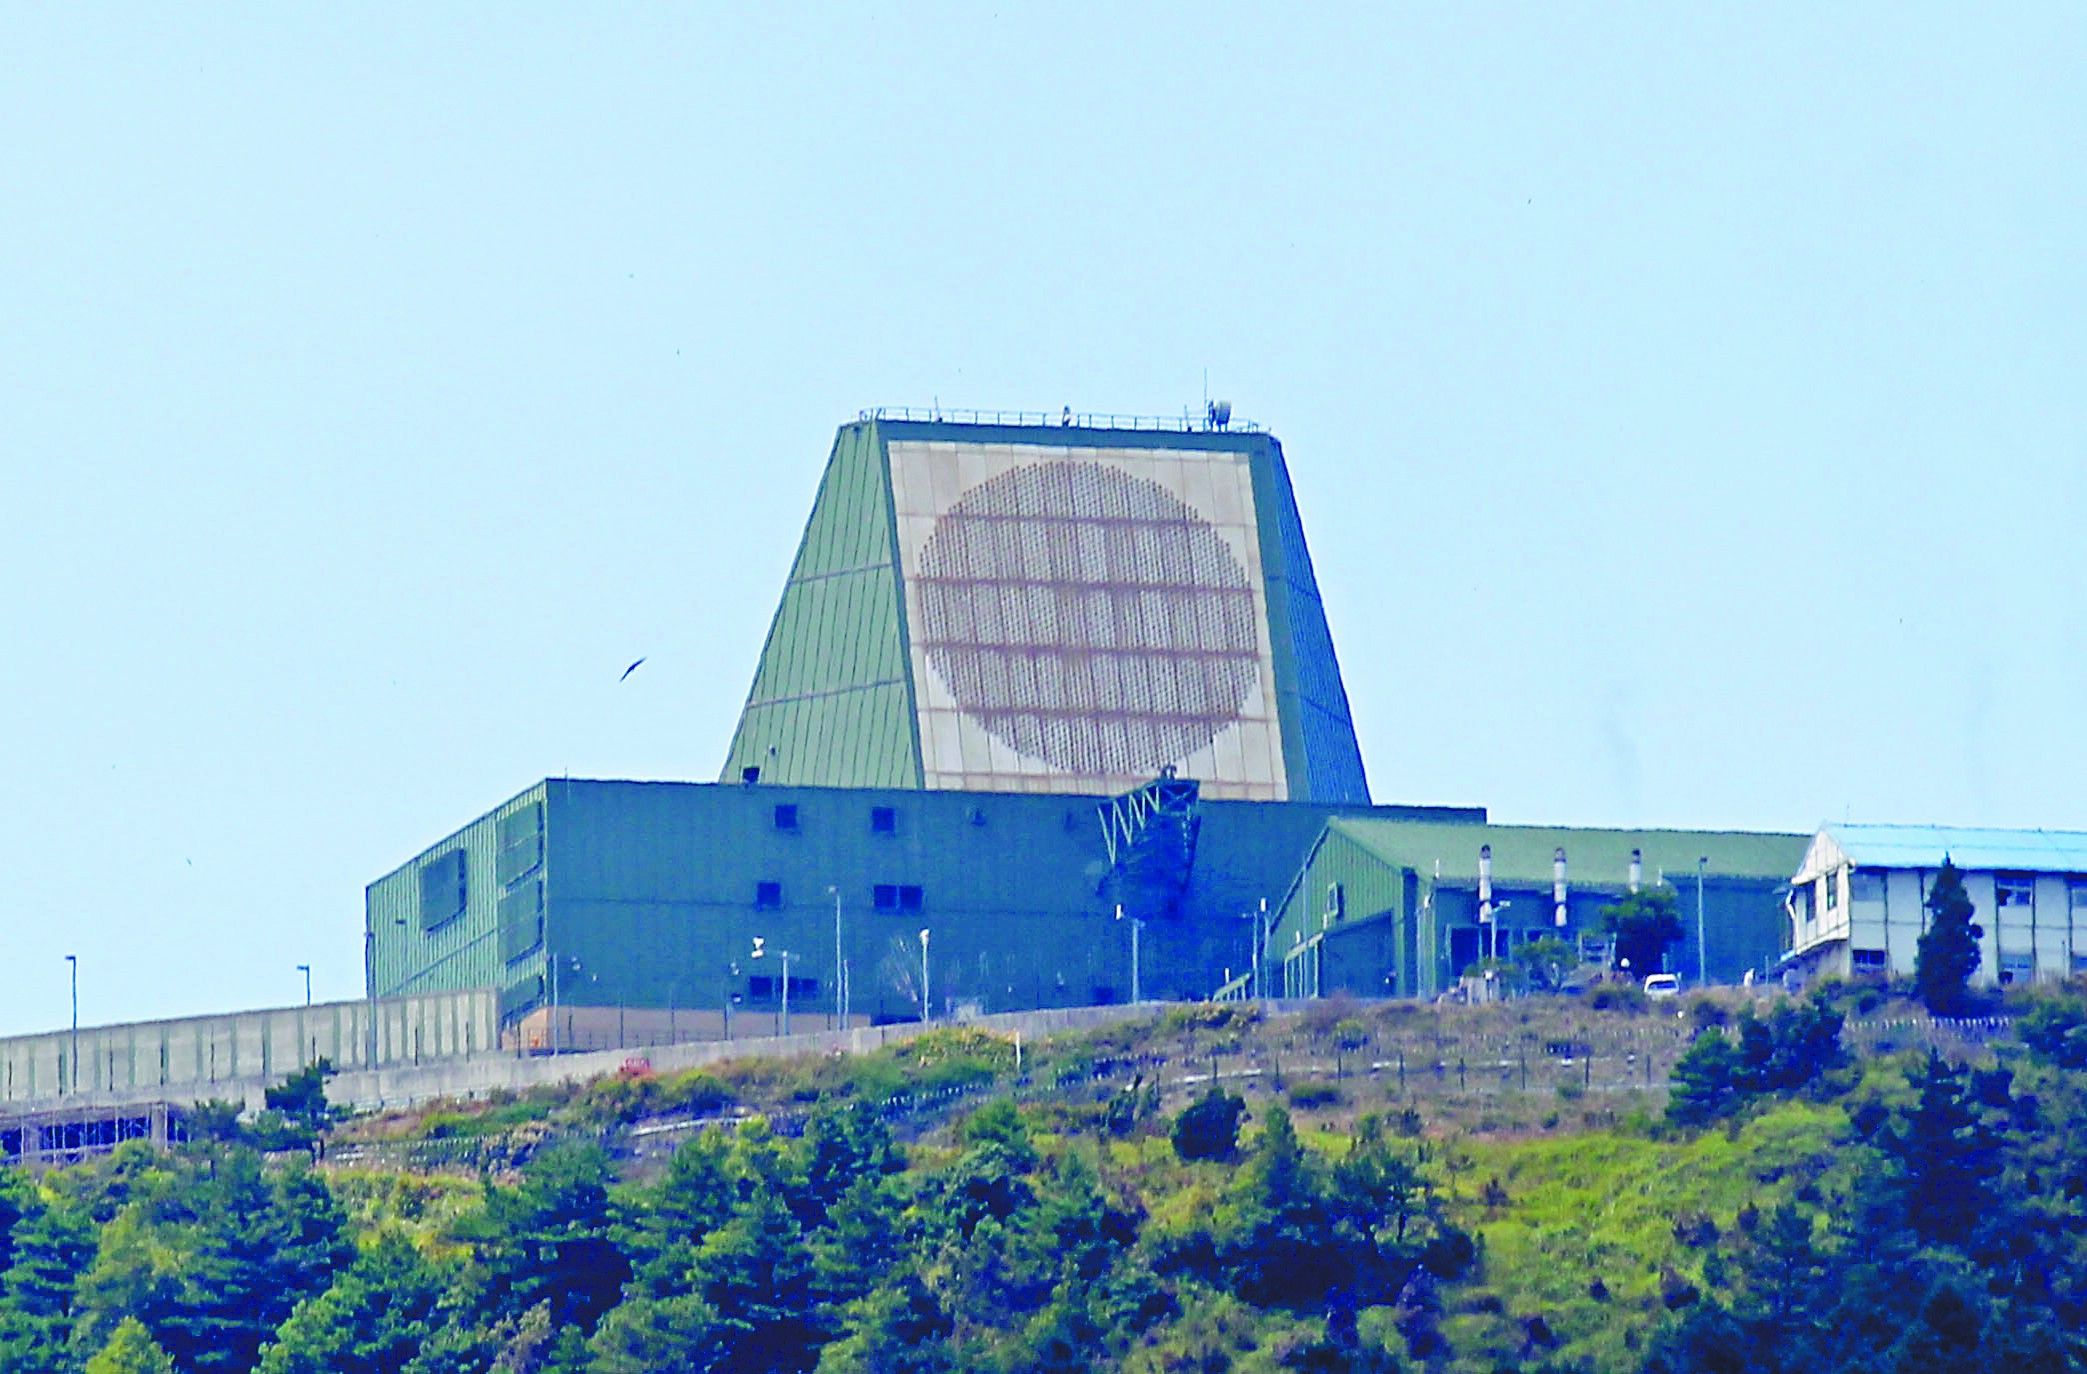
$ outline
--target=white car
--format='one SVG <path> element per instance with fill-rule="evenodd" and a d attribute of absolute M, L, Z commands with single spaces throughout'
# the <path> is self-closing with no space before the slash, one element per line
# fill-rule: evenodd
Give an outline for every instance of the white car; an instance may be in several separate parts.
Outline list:
<path fill-rule="evenodd" d="M 1677 975 L 1669 973 L 1658 973 L 1646 977 L 1643 984 L 1643 990 L 1648 999 L 1657 1000 L 1677 998 L 1680 992 L 1680 981 Z"/>

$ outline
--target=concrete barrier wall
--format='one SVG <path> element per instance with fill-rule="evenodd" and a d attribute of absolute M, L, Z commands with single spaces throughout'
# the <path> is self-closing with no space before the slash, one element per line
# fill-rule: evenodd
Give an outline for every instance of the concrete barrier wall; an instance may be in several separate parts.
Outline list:
<path fill-rule="evenodd" d="M 497 994 L 491 988 L 365 1001 L 337 1002 L 0 1038 L 0 1103 L 27 1108 L 72 1101 L 196 1101 L 220 1098 L 261 1103 L 261 1090 L 319 1058 L 364 1071 L 482 1055 L 498 1047 Z M 377 1032 L 372 1059 L 372 1014 Z"/>

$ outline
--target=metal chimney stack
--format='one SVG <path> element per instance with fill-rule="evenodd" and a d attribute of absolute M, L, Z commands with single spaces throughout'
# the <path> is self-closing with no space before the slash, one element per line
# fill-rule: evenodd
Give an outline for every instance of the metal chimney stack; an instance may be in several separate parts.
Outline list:
<path fill-rule="evenodd" d="M 1492 854 L 1490 844 L 1481 846 L 1478 870 L 1478 895 L 1479 917 L 1481 922 L 1490 922 L 1492 915 Z"/>
<path fill-rule="evenodd" d="M 1565 849 L 1561 846 L 1554 850 L 1554 924 L 1561 929 L 1567 925 L 1567 862 Z"/>

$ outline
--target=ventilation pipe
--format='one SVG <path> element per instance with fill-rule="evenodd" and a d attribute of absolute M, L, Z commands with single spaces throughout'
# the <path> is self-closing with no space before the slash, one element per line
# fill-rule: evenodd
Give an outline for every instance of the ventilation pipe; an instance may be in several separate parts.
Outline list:
<path fill-rule="evenodd" d="M 1628 885 L 1630 894 L 1635 894 L 1639 891 L 1642 879 L 1642 858 L 1640 849 L 1635 848 L 1631 851 L 1629 868 Z"/>
<path fill-rule="evenodd" d="M 1554 924 L 1561 929 L 1567 925 L 1567 862 L 1565 849 L 1561 846 L 1554 850 L 1554 883 L 1553 887 L 1554 909 Z"/>
<path fill-rule="evenodd" d="M 1491 921 L 1492 915 L 1492 853 L 1490 844 L 1481 846 L 1478 868 L 1478 900 L 1479 918 L 1482 923 Z"/>

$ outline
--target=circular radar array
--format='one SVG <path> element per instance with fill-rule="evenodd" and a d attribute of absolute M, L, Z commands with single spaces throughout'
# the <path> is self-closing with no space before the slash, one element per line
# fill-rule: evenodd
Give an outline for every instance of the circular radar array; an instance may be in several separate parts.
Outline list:
<path fill-rule="evenodd" d="M 1021 466 L 975 486 L 938 519 L 917 563 L 921 618 L 913 633 L 961 710 L 1005 746 L 1068 773 L 1101 777 L 1149 775 L 1196 752 L 1239 718 L 1259 680 L 1259 635 L 1251 579 L 1225 539 L 1199 514 L 1159 484 L 1102 462 L 1062 461 Z"/>

